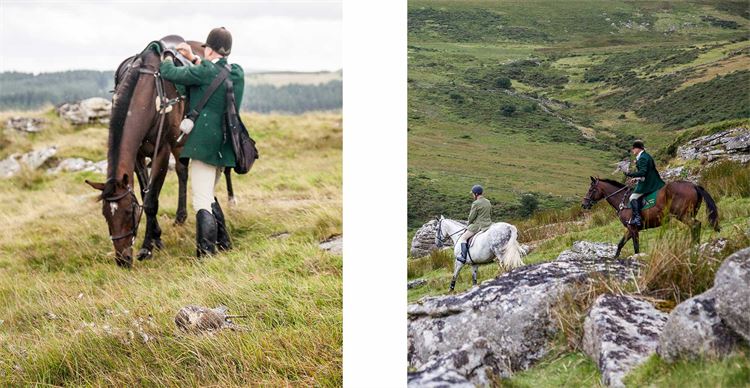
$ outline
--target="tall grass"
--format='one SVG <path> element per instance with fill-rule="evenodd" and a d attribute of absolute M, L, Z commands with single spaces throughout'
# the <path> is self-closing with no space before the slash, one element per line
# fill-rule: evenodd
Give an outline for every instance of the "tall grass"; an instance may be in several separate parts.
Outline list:
<path fill-rule="evenodd" d="M 716 199 L 728 196 L 733 197 L 750 197 L 750 166 L 731 161 L 722 161 L 711 166 L 702 171 L 700 182 L 703 187 Z"/>
<path fill-rule="evenodd" d="M 337 114 L 309 114 L 301 116 L 252 116 L 246 118 L 264 156 L 248 176 L 233 176 L 238 205 L 228 206 L 223 185 L 216 192 L 226 214 L 235 249 L 197 262 L 194 257 L 194 219 L 190 216 L 186 226 L 173 226 L 177 202 L 177 180 L 170 171 L 161 195 L 159 220 L 165 249 L 155 252 L 153 259 L 136 263 L 131 271 L 116 266 L 97 194 L 83 183 L 84 179 L 103 180 L 95 173 L 64 173 L 48 176 L 37 172 L 7 180 L 0 186 L 0 386 L 55 385 L 64 386 L 340 386 L 342 382 L 342 257 L 320 250 L 317 243 L 341 232 L 341 117 Z M 231 314 L 247 314 L 248 318 L 236 319 L 239 330 L 198 335 L 181 333 L 172 322 L 179 308 L 191 304 L 229 307 Z M 68 129 L 51 126 L 43 137 L 59 146 L 59 152 L 75 155 L 77 151 L 104 158 L 107 151 L 96 146 L 108 135 L 105 128 Z M 142 225 L 136 246 L 144 238 Z M 26 138 L 11 146 L 24 146 Z"/>

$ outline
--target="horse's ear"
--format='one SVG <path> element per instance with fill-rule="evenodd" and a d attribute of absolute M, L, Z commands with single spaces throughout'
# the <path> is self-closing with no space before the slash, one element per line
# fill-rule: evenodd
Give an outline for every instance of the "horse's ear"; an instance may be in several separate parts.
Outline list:
<path fill-rule="evenodd" d="M 590 176 L 591 181 L 594 182 L 597 180 L 592 176 Z"/>
<path fill-rule="evenodd" d="M 93 188 L 97 190 L 103 191 L 105 184 L 103 183 L 96 182 L 92 182 L 88 180 L 85 180 L 85 182 Z"/>

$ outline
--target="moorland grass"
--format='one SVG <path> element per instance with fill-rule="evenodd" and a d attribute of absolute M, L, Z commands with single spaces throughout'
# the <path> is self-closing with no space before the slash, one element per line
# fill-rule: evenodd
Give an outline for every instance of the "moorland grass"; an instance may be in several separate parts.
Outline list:
<path fill-rule="evenodd" d="M 342 257 L 320 250 L 317 243 L 341 232 L 341 114 L 313 113 L 300 116 L 250 115 L 243 119 L 258 142 L 261 158 L 248 176 L 233 176 L 238 205 L 228 206 L 223 182 L 216 193 L 225 210 L 236 249 L 197 262 L 194 257 L 194 217 L 189 217 L 186 226 L 173 226 L 177 202 L 176 174 L 169 172 L 160 200 L 160 220 L 165 248 L 129 270 L 116 267 L 97 193 L 84 183 L 84 179 L 103 181 L 104 177 L 94 173 L 63 173 L 55 175 L 33 172 L 3 181 L 0 189 L 0 385 L 171 386 L 341 386 L 342 375 Z M 56 144 L 63 156 L 105 159 L 106 128 L 68 128 L 52 124 L 37 140 Z M 181 307 L 192 304 L 207 306 L 227 305 L 231 314 L 249 315 L 235 320 L 240 330 L 199 335 L 180 333 L 172 319 Z M 28 139 L 14 137 L 11 147 L 24 147 Z"/>

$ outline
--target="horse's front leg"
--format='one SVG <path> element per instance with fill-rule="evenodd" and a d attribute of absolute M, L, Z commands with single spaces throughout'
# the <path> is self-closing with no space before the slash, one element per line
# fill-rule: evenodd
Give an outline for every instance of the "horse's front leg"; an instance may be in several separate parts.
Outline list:
<path fill-rule="evenodd" d="M 232 181 L 231 176 L 231 167 L 225 167 L 224 172 L 227 187 L 228 197 L 228 201 L 230 205 L 231 206 L 235 206 L 237 202 L 235 197 L 234 194 Z"/>
<path fill-rule="evenodd" d="M 630 230 L 628 229 L 623 236 L 617 246 L 617 250 L 615 255 L 614 258 L 618 258 L 620 255 L 622 249 L 632 236 Z"/>
<path fill-rule="evenodd" d="M 175 168 L 178 178 L 178 208 L 177 208 L 175 224 L 180 225 L 184 224 L 187 218 L 186 200 L 187 192 L 188 169 L 189 159 L 183 159 L 177 158 Z"/>
<path fill-rule="evenodd" d="M 160 249 L 164 247 L 160 238 L 162 232 L 158 223 L 157 217 L 159 205 L 159 196 L 167 173 L 170 150 L 167 144 L 159 152 L 152 164 L 151 173 L 152 186 L 146 194 L 144 202 L 144 212 L 147 217 L 146 231 L 144 240 L 141 248 L 138 254 L 138 260 L 143 260 L 151 257 L 154 248 Z"/>
<path fill-rule="evenodd" d="M 456 258 L 454 265 L 454 271 L 452 279 L 450 285 L 450 292 L 454 291 L 456 280 L 459 273 L 464 264 L 465 263 L 463 263 L 457 259 Z"/>
<path fill-rule="evenodd" d="M 632 235 L 634 250 L 635 255 L 640 253 L 639 242 L 639 233 L 637 229 L 633 228 L 631 233 Z"/>
<path fill-rule="evenodd" d="M 475 286 L 477 285 L 477 280 L 478 268 L 479 266 L 475 264 L 473 265 L 472 266 L 472 285 Z"/>

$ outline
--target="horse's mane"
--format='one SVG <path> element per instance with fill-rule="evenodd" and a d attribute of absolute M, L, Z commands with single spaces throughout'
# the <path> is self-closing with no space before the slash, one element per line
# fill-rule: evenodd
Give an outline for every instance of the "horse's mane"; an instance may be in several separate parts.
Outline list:
<path fill-rule="evenodd" d="M 618 188 L 621 188 L 625 186 L 626 185 L 622 183 L 611 179 L 599 179 L 599 180 L 610 184 Z"/>
<path fill-rule="evenodd" d="M 108 152 L 108 165 L 107 180 L 102 195 L 103 198 L 113 195 L 115 191 L 117 179 L 114 175 L 119 163 L 120 153 L 120 145 L 122 141 L 126 121 L 128 114 L 130 104 L 140 73 L 137 68 L 131 67 L 126 74 L 122 81 L 115 90 L 115 95 L 109 127 Z M 143 61 L 142 55 L 138 55 L 133 63 L 139 60 Z"/>

